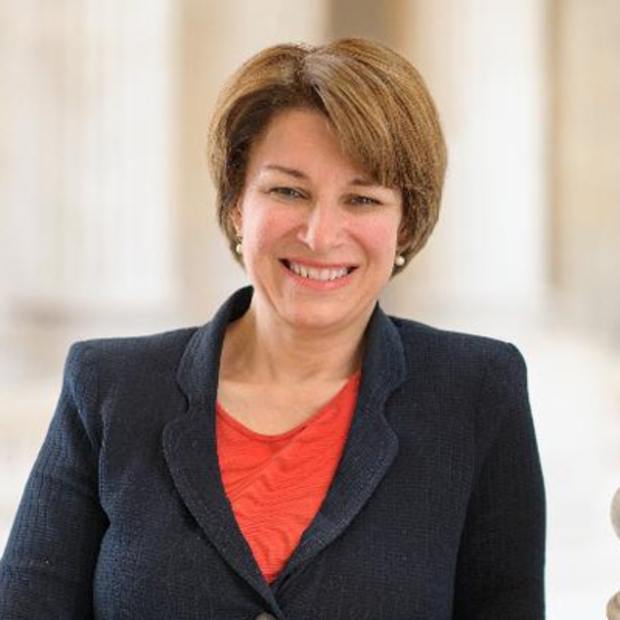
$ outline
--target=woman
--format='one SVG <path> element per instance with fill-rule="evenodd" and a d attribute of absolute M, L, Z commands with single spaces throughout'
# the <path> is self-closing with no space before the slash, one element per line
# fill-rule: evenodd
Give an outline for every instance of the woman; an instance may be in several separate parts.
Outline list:
<path fill-rule="evenodd" d="M 527 393 L 525 364 L 515 346 L 491 339 L 443 331 L 384 314 L 376 302 L 382 289 L 424 245 L 437 219 L 445 167 L 445 147 L 434 105 L 417 71 L 394 51 L 364 40 L 343 40 L 320 47 L 284 45 L 266 49 L 248 61 L 232 78 L 219 100 L 212 126 L 210 162 L 218 194 L 219 219 L 235 256 L 245 267 L 252 285 L 234 294 L 206 326 L 140 338 L 91 341 L 72 346 L 59 407 L 27 486 L 2 563 L 0 591 L 1 618 L 295 619 L 543 619 L 544 491 Z"/>

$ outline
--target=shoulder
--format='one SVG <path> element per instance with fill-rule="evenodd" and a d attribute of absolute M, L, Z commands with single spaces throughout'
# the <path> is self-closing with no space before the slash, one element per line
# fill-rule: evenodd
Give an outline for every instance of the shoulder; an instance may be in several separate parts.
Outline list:
<path fill-rule="evenodd" d="M 442 329 L 414 321 L 394 317 L 390 317 L 399 333 L 405 356 L 407 369 L 406 394 L 413 403 L 423 399 L 426 410 L 432 412 L 434 422 L 449 427 L 452 434 L 458 429 L 469 428 L 478 454 L 483 454 L 496 438 L 503 426 L 517 433 L 533 435 L 528 392 L 526 364 L 520 350 L 513 344 L 496 338 Z"/>
<path fill-rule="evenodd" d="M 525 372 L 525 364 L 522 354 L 514 344 L 496 338 L 475 334 L 443 329 L 413 320 L 390 316 L 390 319 L 399 333 L 406 356 L 410 364 L 431 366 L 436 369 L 444 368 L 446 372 L 480 376 L 495 371 L 507 370 L 510 374 L 514 372 L 521 373 Z"/>
<path fill-rule="evenodd" d="M 153 404 L 168 402 L 169 394 L 176 394 L 176 372 L 187 345 L 197 328 L 192 327 L 145 336 L 93 339 L 76 342 L 71 347 L 66 359 L 60 405 L 57 409 L 59 419 L 69 416 L 79 420 L 94 447 L 101 444 L 103 434 L 104 420 L 113 415 L 120 405 L 137 419 L 141 417 L 141 412 L 150 412 L 154 410 Z"/>
<path fill-rule="evenodd" d="M 155 334 L 129 337 L 116 337 L 84 340 L 76 342 L 71 346 L 68 357 L 69 361 L 78 364 L 86 359 L 95 360 L 102 364 L 108 363 L 133 364 L 140 362 L 148 363 L 150 366 L 165 365 L 176 362 L 183 353 L 188 342 L 196 331 L 197 327 L 188 327 Z"/>
<path fill-rule="evenodd" d="M 174 374 L 186 349 L 187 344 L 198 328 L 188 327 L 150 335 L 93 339 L 75 342 L 70 348 L 65 365 L 65 384 L 71 391 L 76 401 L 80 401 L 81 397 L 88 396 L 94 389 L 94 384 L 123 383 L 136 386 L 152 383 L 160 376 Z"/>

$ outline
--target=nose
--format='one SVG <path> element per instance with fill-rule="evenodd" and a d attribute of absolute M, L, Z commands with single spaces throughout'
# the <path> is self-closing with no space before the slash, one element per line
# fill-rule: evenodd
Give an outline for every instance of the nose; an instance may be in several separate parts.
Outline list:
<path fill-rule="evenodd" d="M 338 246 L 342 239 L 343 232 L 345 227 L 345 216 L 337 206 L 326 202 L 317 202 L 310 207 L 306 216 L 306 220 L 302 228 L 299 233 L 298 238 L 315 253 L 323 253 L 326 251 Z"/>

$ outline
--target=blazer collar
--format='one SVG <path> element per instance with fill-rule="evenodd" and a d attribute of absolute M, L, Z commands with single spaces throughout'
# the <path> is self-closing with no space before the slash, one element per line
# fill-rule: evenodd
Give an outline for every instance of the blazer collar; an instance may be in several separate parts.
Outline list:
<path fill-rule="evenodd" d="M 165 458 L 181 497 L 207 536 L 230 566 L 269 603 L 274 612 L 280 614 L 274 595 L 282 581 L 301 564 L 309 560 L 332 541 L 344 530 L 370 497 L 388 470 L 398 452 L 398 441 L 382 413 L 386 400 L 405 378 L 405 356 L 399 333 L 391 320 L 377 304 L 368 326 L 358 402 L 343 455 L 325 501 L 280 575 L 271 588 L 266 583 L 238 526 L 223 487 L 216 447 L 215 411 L 221 350 L 227 324 L 244 314 L 250 305 L 253 289 L 247 286 L 229 298 L 209 323 L 197 330 L 188 343 L 177 372 L 177 382 L 189 401 L 187 413 L 172 420 L 164 430 L 163 438 Z"/>

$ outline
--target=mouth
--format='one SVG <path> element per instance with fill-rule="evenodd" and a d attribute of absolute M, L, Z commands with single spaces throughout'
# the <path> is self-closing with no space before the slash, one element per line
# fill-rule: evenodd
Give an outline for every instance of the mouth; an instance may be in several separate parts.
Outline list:
<path fill-rule="evenodd" d="M 324 267 L 312 266 L 292 261 L 283 258 L 280 262 L 290 271 L 296 275 L 305 279 L 318 282 L 334 282 L 346 277 L 357 268 L 353 266 L 336 266 Z"/>

